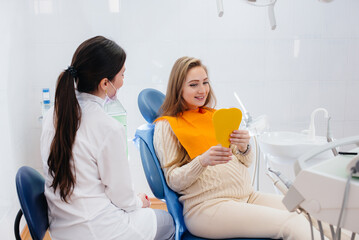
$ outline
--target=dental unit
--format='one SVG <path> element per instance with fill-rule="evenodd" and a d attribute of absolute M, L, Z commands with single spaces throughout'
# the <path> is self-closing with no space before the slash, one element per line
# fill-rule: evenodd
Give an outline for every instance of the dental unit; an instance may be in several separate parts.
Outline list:
<path fill-rule="evenodd" d="M 259 145 L 268 150 L 268 143 L 280 150 L 288 150 L 289 157 L 293 153 L 289 152 L 297 146 L 301 150 L 296 153 L 294 165 L 295 177 L 293 181 L 284 176 L 281 172 L 269 167 L 268 162 L 266 165 L 267 171 L 265 172 L 272 181 L 275 187 L 285 195 L 283 202 L 287 209 L 299 213 L 304 213 L 309 221 L 311 228 L 313 227 L 313 217 L 317 220 L 322 239 L 324 239 L 323 227 L 321 221 L 329 223 L 331 228 L 332 239 L 336 240 L 340 239 L 341 228 L 344 228 L 352 232 L 352 240 L 354 239 L 359 230 L 359 177 L 359 157 L 359 136 L 352 137 L 334 141 L 330 126 L 330 117 L 327 110 L 323 108 L 318 108 L 312 112 L 310 120 L 309 129 L 297 134 L 284 133 L 278 132 L 279 136 L 288 136 L 282 138 L 284 142 L 289 140 L 288 145 L 276 145 L 275 138 L 265 138 L 271 135 L 267 132 L 254 135 L 253 139 L 255 140 L 257 152 L 255 168 L 254 173 L 257 173 L 257 189 L 258 187 L 259 147 Z M 315 136 L 314 116 L 319 112 L 324 112 L 324 116 L 327 121 L 327 130 L 326 137 Z M 239 103 L 243 111 L 243 120 L 249 130 L 254 120 L 246 109 L 236 93 L 233 94 Z M 357 144 L 358 148 L 353 149 L 349 152 L 341 152 L 338 154 L 337 147 L 350 144 Z M 294 137 L 298 137 L 297 141 L 302 142 L 300 145 L 291 145 L 290 137 Z M 256 136 L 259 136 L 259 144 L 257 142 Z"/>
<path fill-rule="evenodd" d="M 355 233 L 359 233 L 359 204 L 357 200 L 359 197 L 359 179 L 352 177 L 359 177 L 359 155 L 359 148 L 355 148 L 349 152 L 340 152 L 343 154 L 338 155 L 337 147 L 344 145 L 355 144 L 359 146 L 359 136 L 333 141 L 330 125 L 330 117 L 326 109 L 319 108 L 312 111 L 310 124 L 308 130 L 303 131 L 306 135 L 307 141 L 315 143 L 318 138 L 315 134 L 314 118 L 317 112 L 324 112 L 324 116 L 327 120 L 327 130 L 326 139 L 327 143 L 316 146 L 307 152 L 303 152 L 294 165 L 295 177 L 293 183 L 289 180 L 279 171 L 268 168 L 267 174 L 272 180 L 274 184 L 285 196 L 283 202 L 289 211 L 303 212 L 307 214 L 307 218 L 312 226 L 312 216 L 317 219 L 322 239 L 324 238 L 321 220 L 330 224 L 332 231 L 332 239 L 339 240 L 342 227 L 353 232 L 351 240 L 355 238 Z M 326 153 L 319 163 L 316 157 L 330 150 L 333 152 L 331 158 Z M 275 179 L 269 172 L 276 176 Z M 333 226 L 338 226 L 335 231 Z M 338 199 L 338 192 L 340 197 Z"/>
<path fill-rule="evenodd" d="M 359 157 L 355 155 L 338 155 L 325 161 L 316 164 L 307 168 L 309 162 L 316 156 L 326 151 L 340 146 L 354 144 L 359 145 L 359 136 L 355 136 L 331 142 L 316 148 L 300 157 L 296 162 L 295 169 L 297 175 L 295 180 L 282 201 L 289 211 L 294 211 L 300 208 L 317 219 L 328 223 L 337 226 L 337 230 L 333 232 L 332 236 L 335 240 L 340 239 L 340 230 L 342 227 L 353 232 L 352 236 L 355 237 L 355 233 L 359 233 L 359 179 L 354 176 L 359 176 Z M 358 153 L 359 147 L 350 151 Z"/>
<path fill-rule="evenodd" d="M 323 227 L 321 221 L 331 224 L 330 225 L 333 240 L 340 240 L 341 227 L 352 232 L 352 240 L 359 231 L 359 136 L 342 139 L 334 141 L 330 127 L 330 117 L 327 110 L 323 108 L 316 109 L 311 113 L 309 129 L 297 134 L 282 133 L 284 142 L 289 140 L 289 145 L 277 146 L 275 138 L 265 138 L 269 136 L 268 132 L 256 131 L 256 125 L 261 126 L 253 119 L 242 103 L 236 92 L 233 93 L 238 102 L 243 112 L 243 120 L 247 129 L 256 133 L 252 135 L 256 145 L 256 159 L 254 173 L 252 180 L 257 179 L 257 190 L 259 186 L 259 177 L 258 173 L 260 152 L 259 146 L 269 149 L 268 145 L 272 144 L 273 148 L 292 150 L 296 145 L 291 145 L 290 137 L 296 136 L 304 143 L 297 145 L 300 150 L 296 155 L 294 165 L 295 179 L 292 181 L 285 176 L 281 172 L 269 167 L 268 161 L 266 165 L 266 174 L 272 180 L 275 187 L 284 194 L 283 203 L 289 211 L 295 211 L 298 213 L 304 213 L 309 221 L 311 228 L 313 228 L 312 217 L 314 217 L 318 222 L 321 238 L 324 239 Z M 319 112 L 324 112 L 324 116 L 327 121 L 327 130 L 326 137 L 320 137 L 315 135 L 315 126 L 314 122 L 315 116 Z M 353 149 L 349 152 L 345 152 L 338 154 L 337 147 L 350 144 L 356 144 L 358 148 Z M 259 136 L 260 145 L 258 144 L 256 136 Z M 337 226 L 336 230 L 333 226 Z"/>

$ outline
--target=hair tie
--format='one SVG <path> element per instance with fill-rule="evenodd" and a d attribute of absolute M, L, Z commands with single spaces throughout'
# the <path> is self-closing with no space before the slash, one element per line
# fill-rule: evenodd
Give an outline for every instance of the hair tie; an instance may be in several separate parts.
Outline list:
<path fill-rule="evenodd" d="M 73 66 L 69 66 L 66 70 L 66 72 L 69 72 L 72 76 L 74 78 L 78 77 L 77 76 L 77 71 L 76 70 Z"/>

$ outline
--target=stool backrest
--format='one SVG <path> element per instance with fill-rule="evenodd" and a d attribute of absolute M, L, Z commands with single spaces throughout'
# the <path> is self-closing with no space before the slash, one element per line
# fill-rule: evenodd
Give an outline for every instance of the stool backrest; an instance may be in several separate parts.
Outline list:
<path fill-rule="evenodd" d="M 18 171 L 16 175 L 16 184 L 17 192 L 20 203 L 21 209 L 23 213 L 27 223 L 31 236 L 33 240 L 42 240 L 49 226 L 48 217 L 48 208 L 46 200 L 44 193 L 44 187 L 45 183 L 44 179 L 36 170 L 32 168 L 27 166 L 22 166 Z"/>

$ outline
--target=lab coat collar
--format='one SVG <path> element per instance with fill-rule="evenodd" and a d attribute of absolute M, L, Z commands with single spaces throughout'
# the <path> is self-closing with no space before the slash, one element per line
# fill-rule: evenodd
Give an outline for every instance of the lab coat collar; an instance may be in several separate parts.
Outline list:
<path fill-rule="evenodd" d="M 95 95 L 87 93 L 81 92 L 80 92 L 76 90 L 76 96 L 79 102 L 83 102 L 90 101 L 98 103 L 102 108 L 104 107 L 104 103 L 105 103 L 104 99 L 101 98 Z"/>

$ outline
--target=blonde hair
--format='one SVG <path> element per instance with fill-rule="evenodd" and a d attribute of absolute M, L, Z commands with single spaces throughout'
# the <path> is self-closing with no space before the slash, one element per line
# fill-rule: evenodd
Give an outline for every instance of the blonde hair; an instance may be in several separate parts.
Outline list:
<path fill-rule="evenodd" d="M 187 110 L 186 104 L 182 96 L 183 89 L 185 80 L 189 70 L 195 67 L 202 67 L 208 75 L 207 67 L 202 64 L 201 60 L 191 57 L 185 57 L 187 56 L 177 59 L 172 69 L 169 79 L 165 99 L 160 109 L 160 116 L 176 116 Z M 209 83 L 209 92 L 203 108 L 214 108 L 216 104 L 216 98 Z"/>
<path fill-rule="evenodd" d="M 182 94 L 185 81 L 187 75 L 190 70 L 195 67 L 202 67 L 208 75 L 208 72 L 206 66 L 204 66 L 200 60 L 192 57 L 184 57 L 178 58 L 172 68 L 168 83 L 167 88 L 165 99 L 160 109 L 160 116 L 176 116 L 187 110 L 187 106 L 184 99 L 182 98 Z M 166 168 L 174 166 L 179 167 L 184 165 L 190 162 L 191 160 L 187 152 L 182 145 L 178 142 L 180 146 L 180 150 L 178 155 L 176 156 L 175 160 L 163 167 Z M 216 106 L 216 99 L 210 84 L 209 85 L 209 92 L 206 101 L 202 107 L 212 109 Z"/>

